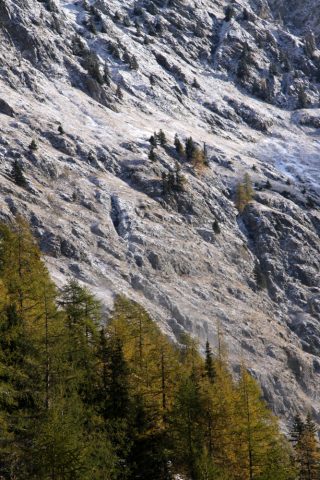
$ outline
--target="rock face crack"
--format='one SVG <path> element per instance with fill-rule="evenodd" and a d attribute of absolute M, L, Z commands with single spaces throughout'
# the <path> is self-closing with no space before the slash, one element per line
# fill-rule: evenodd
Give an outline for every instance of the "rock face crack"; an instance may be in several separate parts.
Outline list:
<path fill-rule="evenodd" d="M 115 229 L 117 233 L 120 237 L 124 239 L 128 239 L 130 233 L 131 227 L 132 222 L 130 218 L 127 210 L 123 203 L 118 195 L 111 195 L 111 219 Z"/>

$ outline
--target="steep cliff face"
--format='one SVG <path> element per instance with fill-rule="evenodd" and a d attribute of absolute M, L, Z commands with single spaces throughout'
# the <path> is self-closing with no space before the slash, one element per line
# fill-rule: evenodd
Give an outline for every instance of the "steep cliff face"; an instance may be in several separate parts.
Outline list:
<path fill-rule="evenodd" d="M 169 0 L 165 1 L 64 1 L 0 0 L 0 129 L 1 216 L 5 221 L 20 213 L 29 219 L 53 275 L 59 285 L 71 274 L 90 286 L 109 307 L 114 293 L 123 292 L 143 304 L 172 337 L 184 329 L 215 344 L 217 322 L 221 322 L 226 335 L 235 372 L 241 356 L 246 358 L 275 411 L 286 421 L 297 410 L 310 407 L 319 423 L 320 315 L 319 104 L 317 31 L 311 34 L 318 7 L 314 1 L 311 8 L 285 3 L 278 20 L 279 2 L 237 1 L 229 8 L 226 2 Z M 201 148 L 205 142 L 208 165 L 197 170 L 173 149 L 173 142 L 176 132 L 182 142 L 190 135 Z M 234 204 L 236 184 L 249 172 L 255 187 L 255 198 L 240 216 Z M 167 134 L 167 145 L 155 149 L 155 159 L 149 159 L 149 137 L 160 128 Z M 28 186 L 22 187 L 13 182 L 12 167 L 15 162 L 23 167 Z M 181 192 L 174 185 L 178 174 L 186 179 Z M 303 15 L 310 15 L 309 20 L 299 24 Z M 37 148 L 29 148 L 33 138 Z"/>

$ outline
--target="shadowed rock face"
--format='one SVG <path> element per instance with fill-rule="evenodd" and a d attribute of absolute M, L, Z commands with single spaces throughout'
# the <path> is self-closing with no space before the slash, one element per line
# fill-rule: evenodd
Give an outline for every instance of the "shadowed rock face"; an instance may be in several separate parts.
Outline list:
<path fill-rule="evenodd" d="M 244 356 L 262 386 L 266 398 L 287 424 L 296 411 L 311 408 L 319 423 L 320 335 L 319 233 L 320 229 L 319 192 L 319 101 L 317 32 L 306 50 L 304 25 L 313 25 L 319 7 L 314 0 L 308 9 L 302 4 L 284 2 L 283 23 L 276 21 L 279 2 L 236 1 L 231 21 L 225 21 L 225 2 L 203 1 L 196 6 L 190 1 L 151 2 L 115 0 L 91 2 L 93 9 L 85 10 L 81 2 L 63 0 L 41 2 L 0 0 L 0 129 L 0 217 L 7 222 L 18 213 L 27 216 L 54 278 L 60 286 L 71 274 L 90 287 L 110 309 L 114 293 L 124 293 L 144 305 L 173 339 L 185 330 L 197 336 L 202 346 L 208 337 L 215 347 L 217 322 L 221 322 L 229 345 L 231 366 L 237 374 L 240 355 Z M 202 150 L 205 143 L 208 165 L 197 170 L 172 146 L 175 132 L 183 143 L 190 135 Z M 256 195 L 240 216 L 235 207 L 235 190 L 245 173 L 250 173 Z M 149 158 L 149 137 L 161 128 L 167 135 L 167 145 L 156 147 L 154 160 Z M 10 174 L 14 159 L 23 166 L 28 185 L 25 190 L 15 185 Z M 28 145 L 35 138 L 38 148 L 32 152 Z M 299 18 L 307 19 L 300 27 Z"/>
<path fill-rule="evenodd" d="M 26 52 L 30 57 L 35 53 L 35 49 L 41 44 L 41 40 L 37 40 L 35 36 L 32 33 L 32 16 L 29 2 L 20 0 L 16 2 L 14 7 L 8 3 L 2 1 L 0 5 L 0 23 L 1 27 L 5 32 L 16 45 L 19 51 L 23 56 Z"/>
<path fill-rule="evenodd" d="M 275 204 L 272 210 L 261 212 L 259 205 L 254 204 L 245 210 L 244 221 L 251 239 L 255 253 L 259 259 L 262 270 L 270 280 L 269 292 L 275 301 L 279 301 L 279 297 L 292 300 L 295 304 L 320 320 L 319 313 L 314 303 L 315 295 L 320 293 L 319 287 L 320 283 L 320 248 L 318 236 L 309 222 L 302 222 L 300 217 L 295 218 L 294 211 L 296 206 L 292 205 L 293 212 L 290 212 L 290 203 L 279 200 L 277 207 Z M 280 262 L 276 259 L 282 258 Z"/>
<path fill-rule="evenodd" d="M 14 111 L 10 105 L 5 101 L 2 99 L 0 99 L 0 113 L 6 115 L 11 116 L 9 117 L 14 117 Z"/>
<path fill-rule="evenodd" d="M 318 38 L 320 31 L 319 25 L 320 23 L 320 7 L 319 3 L 312 0 L 290 0 L 286 1 L 282 0 L 268 0 L 268 3 L 275 16 L 280 16 L 290 29 L 300 30 L 302 33 L 306 33 L 311 30 L 315 31 Z"/>

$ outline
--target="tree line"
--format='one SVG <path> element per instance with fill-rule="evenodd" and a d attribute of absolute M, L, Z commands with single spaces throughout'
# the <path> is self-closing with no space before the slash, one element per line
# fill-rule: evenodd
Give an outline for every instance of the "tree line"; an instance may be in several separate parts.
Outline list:
<path fill-rule="evenodd" d="M 236 381 L 229 371 L 227 353 L 222 334 L 218 333 L 218 348 L 214 353 L 208 341 L 204 360 L 195 340 L 186 335 L 181 336 L 178 344 L 174 344 L 163 334 L 142 307 L 123 296 L 116 297 L 113 312 L 106 318 L 98 301 L 88 290 L 72 279 L 59 292 L 50 278 L 39 251 L 26 223 L 20 219 L 12 227 L 0 225 L 0 478 L 7 480 L 33 479 L 50 480 L 131 480 L 135 479 L 172 480 L 178 475 L 185 480 L 313 480 L 319 479 L 319 457 L 315 427 L 309 415 L 305 421 L 299 418 L 295 421 L 291 444 L 280 431 L 277 420 L 263 400 L 260 388 L 242 363 L 239 377 Z"/>

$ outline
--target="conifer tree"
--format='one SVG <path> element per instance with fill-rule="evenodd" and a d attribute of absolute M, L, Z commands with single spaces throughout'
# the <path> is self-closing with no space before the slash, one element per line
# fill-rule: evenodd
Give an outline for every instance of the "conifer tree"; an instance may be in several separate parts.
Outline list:
<path fill-rule="evenodd" d="M 185 177 L 182 173 L 181 168 L 181 166 L 179 162 L 176 162 L 175 165 L 174 175 L 175 175 L 174 183 L 174 187 L 177 192 L 181 192 L 185 191 L 186 178 Z"/>
<path fill-rule="evenodd" d="M 7 305 L 4 310 L 1 325 L 2 331 L 0 349 L 0 369 L 5 375 L 0 380 L 6 382 L 11 393 L 9 411 L 5 405 L 1 405 L 1 410 L 7 412 L 8 425 L 14 422 L 11 428 L 14 433 L 14 442 L 17 449 L 21 449 L 16 467 L 16 475 L 27 475 L 29 464 L 25 463 L 36 435 L 36 427 L 40 421 L 44 419 L 53 398 L 57 372 L 55 340 L 59 327 L 57 323 L 57 312 L 55 302 L 56 294 L 55 289 L 41 260 L 39 251 L 25 222 L 19 219 L 13 230 L 2 226 L 0 236 L 0 273 L 6 288 Z"/>
<path fill-rule="evenodd" d="M 296 444 L 298 442 L 302 435 L 304 430 L 305 425 L 299 413 L 294 418 L 291 430 L 291 439 L 294 444 Z"/>
<path fill-rule="evenodd" d="M 32 139 L 31 143 L 29 145 L 29 149 L 32 151 L 36 151 L 38 148 L 37 142 L 33 139 Z"/>
<path fill-rule="evenodd" d="M 241 80 L 247 81 L 248 77 L 249 77 L 250 73 L 249 65 L 251 61 L 251 54 L 250 49 L 247 43 L 245 43 L 244 47 L 239 60 L 237 68 L 237 77 Z"/>
<path fill-rule="evenodd" d="M 207 164 L 206 157 L 206 150 L 205 146 L 204 149 L 200 149 L 195 143 L 191 137 L 190 137 L 186 139 L 185 144 L 185 150 L 186 158 L 187 160 L 192 162 L 193 166 L 196 170 L 200 170 Z"/>
<path fill-rule="evenodd" d="M 66 342 L 67 350 L 65 354 L 73 374 L 73 381 L 77 388 L 82 400 L 85 404 L 90 405 L 94 402 L 94 390 L 92 386 L 96 381 L 96 358 L 99 341 L 98 325 L 101 321 L 101 305 L 87 289 L 83 287 L 75 280 L 71 280 L 63 287 L 59 303 L 63 307 L 65 314 L 64 325 L 66 333 Z M 70 387 L 75 388 L 70 381 Z"/>
<path fill-rule="evenodd" d="M 233 17 L 234 17 L 235 13 L 235 12 L 232 6 L 227 6 L 225 10 L 225 20 L 226 22 L 230 22 Z"/>
<path fill-rule="evenodd" d="M 290 478 L 290 462 L 289 453 L 285 446 L 285 440 L 281 435 L 275 418 L 269 410 L 262 398 L 261 392 L 257 384 L 242 364 L 241 371 L 241 375 L 238 387 L 238 404 L 236 412 L 238 413 L 236 429 L 238 433 L 237 453 L 239 474 L 251 480 L 258 478 L 274 478 L 279 479 Z"/>
<path fill-rule="evenodd" d="M 202 168 L 206 165 L 206 161 L 204 151 L 199 148 L 200 147 L 195 146 L 193 150 L 191 159 L 194 169 L 198 170 L 202 170 Z"/>
<path fill-rule="evenodd" d="M 156 155 L 154 147 L 151 147 L 148 155 L 149 160 L 153 161 L 152 162 L 156 161 Z"/>
<path fill-rule="evenodd" d="M 203 162 L 205 166 L 208 166 L 209 165 L 208 156 L 208 149 L 206 144 L 204 141 L 203 148 Z"/>
<path fill-rule="evenodd" d="M 33 468 L 38 478 L 84 478 L 84 473 L 86 469 L 87 457 L 87 452 L 82 425 L 84 417 L 81 404 L 78 398 L 70 394 L 68 400 L 56 397 L 56 402 L 50 409 L 46 418 L 39 426 L 33 449 Z"/>
<path fill-rule="evenodd" d="M 243 182 L 246 199 L 247 202 L 250 202 L 253 197 L 254 193 L 252 182 L 250 175 L 247 173 L 245 173 Z"/>
<path fill-rule="evenodd" d="M 176 457 L 177 464 L 180 468 L 181 473 L 185 473 L 192 478 L 196 478 L 197 472 L 197 465 L 198 459 L 201 455 L 203 442 L 203 430 L 201 426 L 203 418 L 203 410 L 202 399 L 200 395 L 200 387 L 197 376 L 194 374 L 185 375 L 181 380 L 179 389 L 175 401 L 172 414 L 173 431 L 174 453 Z"/>
<path fill-rule="evenodd" d="M 216 218 L 215 221 L 214 221 L 212 226 L 213 230 L 216 234 L 220 234 L 221 232 L 220 226 L 218 221 Z"/>
<path fill-rule="evenodd" d="M 103 413 L 103 418 L 118 419 L 124 419 L 128 418 L 130 409 L 129 392 L 129 370 L 124 357 L 123 348 L 121 339 L 115 335 L 109 336 L 107 339 L 103 330 L 100 332 L 100 343 L 99 354 L 102 370 L 101 375 L 102 379 L 102 396 L 104 400 Z"/>
<path fill-rule="evenodd" d="M 104 81 L 104 76 L 101 71 L 99 58 L 96 53 L 91 52 L 86 55 L 84 65 L 90 75 L 101 85 L 103 85 Z M 92 25 L 95 29 L 95 26 L 93 22 Z"/>
<path fill-rule="evenodd" d="M 25 432 L 26 428 L 31 427 L 27 416 L 34 412 L 34 407 L 35 401 L 32 389 L 35 385 L 29 376 L 28 370 L 31 366 L 29 362 L 32 357 L 33 349 L 29 339 L 24 336 L 22 321 L 17 312 L 14 304 L 8 304 L 2 312 L 0 330 L 0 390 L 1 394 L 0 401 L 1 420 L 5 428 L 1 427 L 1 435 L 3 439 L 0 445 L 0 474 L 9 479 L 11 474 L 26 473 L 22 463 L 22 450 L 24 445 L 29 439 Z M 15 451 L 18 451 L 18 459 L 15 466 L 13 467 L 15 460 Z"/>
<path fill-rule="evenodd" d="M 158 144 L 157 143 L 157 135 L 155 132 L 153 136 L 152 134 L 149 139 L 149 140 L 151 147 L 152 147 L 156 148 Z"/>
<path fill-rule="evenodd" d="M 195 148 L 196 147 L 192 138 L 193 137 L 190 137 L 186 139 L 185 144 L 185 151 L 186 157 L 188 161 L 191 161 L 193 157 Z"/>
<path fill-rule="evenodd" d="M 243 178 L 243 182 L 238 183 L 236 189 L 236 206 L 240 213 L 244 213 L 243 212 L 247 204 L 252 200 L 254 193 L 254 192 L 250 175 L 246 173 Z"/>
<path fill-rule="evenodd" d="M 136 34 L 137 37 L 141 37 L 142 33 L 141 32 L 141 27 L 139 23 L 137 22 L 135 22 Z"/>
<path fill-rule="evenodd" d="M 310 102 L 308 96 L 304 87 L 302 86 L 301 86 L 298 91 L 297 106 L 298 110 L 299 109 L 307 108 Z"/>
<path fill-rule="evenodd" d="M 319 478 L 320 470 L 320 455 L 319 446 L 318 442 L 316 438 L 317 429 L 312 419 L 310 412 L 308 412 L 305 425 L 303 439 L 305 454 L 305 463 L 304 467 L 307 480 L 313 480 Z"/>
<path fill-rule="evenodd" d="M 164 195 L 172 195 L 176 193 L 183 192 L 185 191 L 186 177 L 182 174 L 180 165 L 178 161 L 175 164 L 174 170 L 167 173 L 162 171 L 162 190 Z"/>
<path fill-rule="evenodd" d="M 216 428 L 214 406 L 214 391 L 212 387 L 212 383 L 209 378 L 204 377 L 200 382 L 202 405 L 201 403 L 202 411 L 202 421 L 201 423 L 202 435 L 201 456 L 197 459 L 196 466 L 196 477 L 200 480 L 207 478 L 210 480 L 214 480 L 221 477 L 219 475 L 223 476 L 223 471 L 215 463 L 217 447 L 215 443 L 216 439 Z"/>
<path fill-rule="evenodd" d="M 43 313 L 43 305 L 41 305 L 40 300 L 44 287 L 44 283 L 48 281 L 48 273 L 41 259 L 40 251 L 33 238 L 26 222 L 22 219 L 18 218 L 15 226 L 11 230 L 4 226 L 0 226 L 0 271 L 7 287 L 8 293 L 10 300 L 16 307 L 18 314 L 25 323 L 27 329 L 29 320 L 31 321 Z"/>
<path fill-rule="evenodd" d="M 162 193 L 163 195 L 167 195 L 169 193 L 168 182 L 168 174 L 166 172 L 162 172 L 161 177 L 162 189 Z"/>
<path fill-rule="evenodd" d="M 214 426 L 213 431 L 213 438 L 210 440 L 213 447 L 212 455 L 215 465 L 223 475 L 235 475 L 238 459 L 236 453 L 236 442 L 237 442 L 235 413 L 236 409 L 236 389 L 227 364 L 227 354 L 219 326 L 218 339 L 218 349 L 217 356 L 214 363 L 215 373 L 215 379 L 212 387 L 213 391 L 212 400 L 212 413 L 211 424 Z"/>
<path fill-rule="evenodd" d="M 159 142 L 161 146 L 161 147 L 165 147 L 165 146 L 167 142 L 166 136 L 162 129 L 161 128 L 157 136 L 159 140 Z"/>
<path fill-rule="evenodd" d="M 27 182 L 25 177 L 22 165 L 16 160 L 14 160 L 13 165 L 11 171 L 11 176 L 15 183 L 19 186 L 23 188 L 25 188 L 27 186 Z"/>
<path fill-rule="evenodd" d="M 139 469 L 144 471 L 146 478 L 163 479 L 167 474 L 166 433 L 167 411 L 172 404 L 174 391 L 175 391 L 173 378 L 178 374 L 175 362 L 174 348 L 162 339 L 157 328 L 143 309 L 138 305 L 122 297 L 118 297 L 115 303 L 115 311 L 107 329 L 109 335 L 116 335 L 123 343 L 123 355 L 130 368 L 130 377 L 129 382 L 132 401 L 131 405 L 132 411 L 132 444 L 129 462 L 136 465 L 132 468 L 137 476 Z"/>
<path fill-rule="evenodd" d="M 243 212 L 246 205 L 246 197 L 244 187 L 242 183 L 239 183 L 236 188 L 236 206 L 239 212 L 241 213 Z"/>
<path fill-rule="evenodd" d="M 316 439 L 316 428 L 309 412 L 305 422 L 303 422 L 300 416 L 296 416 L 291 434 L 294 446 L 295 458 L 296 465 L 299 473 L 299 480 L 318 480 L 320 468 L 320 454 L 319 445 Z"/>
<path fill-rule="evenodd" d="M 214 382 L 215 376 L 215 374 L 213 362 L 213 356 L 210 344 L 208 340 L 207 340 L 206 344 L 205 353 L 205 370 L 206 374 L 210 381 Z"/>
<path fill-rule="evenodd" d="M 177 153 L 181 156 L 184 154 L 184 148 L 177 134 L 176 133 L 174 140 L 174 145 Z"/>

